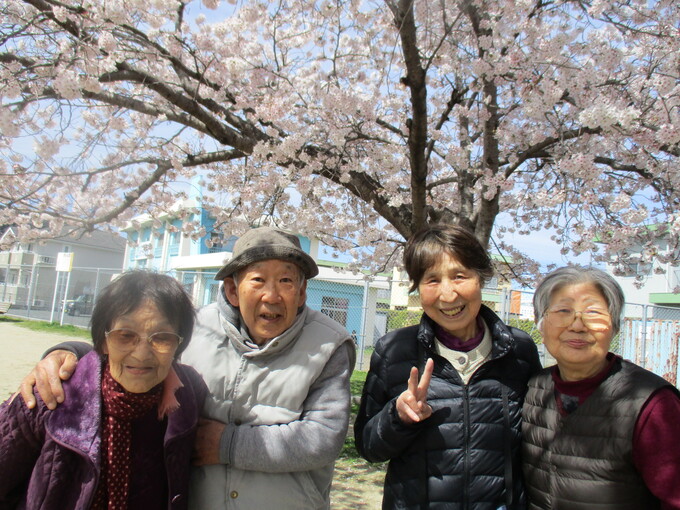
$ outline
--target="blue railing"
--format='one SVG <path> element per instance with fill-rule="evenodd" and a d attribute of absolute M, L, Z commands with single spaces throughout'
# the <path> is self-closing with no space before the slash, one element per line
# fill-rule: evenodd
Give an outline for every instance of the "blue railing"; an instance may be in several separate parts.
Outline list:
<path fill-rule="evenodd" d="M 676 320 L 646 319 L 625 319 L 619 337 L 619 346 L 621 356 L 663 377 L 676 386 L 679 379 L 678 360 L 680 337 L 680 321 Z"/>

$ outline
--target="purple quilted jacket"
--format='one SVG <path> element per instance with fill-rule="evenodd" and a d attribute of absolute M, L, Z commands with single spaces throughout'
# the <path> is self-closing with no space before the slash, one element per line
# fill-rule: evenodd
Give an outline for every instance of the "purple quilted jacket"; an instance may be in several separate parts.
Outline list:
<path fill-rule="evenodd" d="M 101 438 L 100 434 L 101 416 L 101 362 L 97 353 L 91 352 L 81 359 L 73 376 L 64 385 L 66 400 L 54 412 L 47 409 L 39 397 L 36 409 L 28 410 L 20 397 L 0 405 L 0 510 L 10 509 L 47 510 L 89 509 L 100 477 Z M 131 506 L 145 510 L 166 509 L 177 510 L 186 509 L 191 455 L 198 417 L 208 389 L 202 379 L 191 367 L 175 364 L 175 369 L 183 384 L 176 394 L 181 407 L 169 415 L 166 420 L 160 421 L 151 413 L 133 424 L 132 462 L 134 480 L 131 480 Z M 135 454 L 135 450 L 144 451 L 144 455 Z"/>

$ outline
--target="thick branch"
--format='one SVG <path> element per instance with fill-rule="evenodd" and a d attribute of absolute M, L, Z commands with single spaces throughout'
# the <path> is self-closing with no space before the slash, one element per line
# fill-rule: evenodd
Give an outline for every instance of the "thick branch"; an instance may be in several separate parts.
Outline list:
<path fill-rule="evenodd" d="M 427 98 L 426 75 L 422 65 L 420 54 L 417 44 L 417 31 L 415 23 L 413 2 L 409 0 L 399 0 L 398 5 L 391 1 L 387 3 L 393 12 L 395 25 L 399 31 L 407 74 L 402 80 L 410 91 L 412 118 L 409 123 L 408 144 L 411 176 L 412 218 L 413 229 L 417 229 L 426 223 L 426 189 L 428 172 L 426 156 L 427 130 Z"/>

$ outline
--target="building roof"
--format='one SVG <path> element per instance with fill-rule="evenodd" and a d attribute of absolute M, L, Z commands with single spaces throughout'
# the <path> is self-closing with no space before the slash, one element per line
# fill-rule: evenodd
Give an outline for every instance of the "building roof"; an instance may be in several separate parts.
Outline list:
<path fill-rule="evenodd" d="M 117 233 L 99 230 L 95 230 L 91 232 L 83 234 L 70 234 L 57 236 L 43 240 L 46 241 L 56 241 L 67 242 L 71 244 L 82 246 L 94 247 L 106 250 L 119 251 L 124 251 L 126 242 L 126 239 Z M 0 227 L 0 238 L 10 234 L 13 226 Z"/>
<path fill-rule="evenodd" d="M 122 251 L 125 249 L 126 239 L 117 233 L 98 230 L 96 230 L 90 233 L 81 236 L 75 235 L 69 235 L 57 238 L 56 239 L 64 241 L 67 240 L 71 243 L 83 246 L 90 246 L 118 251 Z"/>

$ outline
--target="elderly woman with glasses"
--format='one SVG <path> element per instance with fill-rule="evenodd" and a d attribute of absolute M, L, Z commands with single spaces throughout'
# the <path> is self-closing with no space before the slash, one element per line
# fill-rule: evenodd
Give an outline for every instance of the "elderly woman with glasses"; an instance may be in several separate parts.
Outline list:
<path fill-rule="evenodd" d="M 194 322 L 194 311 L 190 298 L 176 280 L 168 276 L 142 271 L 134 271 L 124 274 L 108 285 L 99 296 L 92 314 L 91 328 L 94 350 L 83 357 L 72 377 L 63 385 L 67 399 L 55 411 L 49 411 L 40 398 L 35 409 L 28 409 L 21 398 L 12 398 L 0 406 L 0 508 L 53 509 L 186 509 L 191 454 L 201 406 L 208 390 L 198 374 L 189 367 L 177 364 L 175 360 L 189 343 Z"/>
<path fill-rule="evenodd" d="M 599 269 L 570 266 L 555 270 L 542 280 L 534 294 L 534 312 L 545 346 L 557 362 L 557 366 L 547 368 L 531 379 L 523 408 L 523 457 L 525 481 L 531 509 L 605 510 L 680 509 L 680 454 L 678 426 L 680 422 L 680 396 L 677 389 L 660 377 L 610 352 L 611 339 L 619 332 L 625 297 L 620 287 L 612 277 Z"/>

